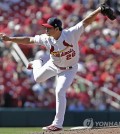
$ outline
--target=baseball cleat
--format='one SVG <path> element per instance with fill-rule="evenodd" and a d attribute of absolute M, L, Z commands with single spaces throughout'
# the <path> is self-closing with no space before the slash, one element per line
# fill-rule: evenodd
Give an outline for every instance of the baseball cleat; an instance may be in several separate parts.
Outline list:
<path fill-rule="evenodd" d="M 33 69 L 32 65 L 34 64 L 31 62 L 29 62 L 27 68 L 28 69 L 30 70 Z"/>
<path fill-rule="evenodd" d="M 33 64 L 38 67 L 41 67 L 42 65 L 43 60 L 41 59 L 37 59 L 39 60 L 35 60 L 28 63 L 27 69 L 31 70 L 32 68 L 33 70 Z"/>
<path fill-rule="evenodd" d="M 43 127 L 42 130 L 51 131 L 59 131 L 63 129 L 61 128 L 59 128 L 53 125 L 51 125 L 49 126 Z"/>

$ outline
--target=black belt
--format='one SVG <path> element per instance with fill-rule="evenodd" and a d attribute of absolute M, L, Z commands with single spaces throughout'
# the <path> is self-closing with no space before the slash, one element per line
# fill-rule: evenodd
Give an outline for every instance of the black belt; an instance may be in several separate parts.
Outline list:
<path fill-rule="evenodd" d="M 66 70 L 74 68 L 72 66 L 66 67 L 60 67 L 54 64 L 55 66 L 62 70 Z"/>

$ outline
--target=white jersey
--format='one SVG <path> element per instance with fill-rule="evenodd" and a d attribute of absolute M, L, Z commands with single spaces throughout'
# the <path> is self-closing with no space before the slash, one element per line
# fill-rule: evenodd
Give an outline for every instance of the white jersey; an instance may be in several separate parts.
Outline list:
<path fill-rule="evenodd" d="M 58 40 L 56 40 L 52 37 L 47 35 L 47 34 L 36 35 L 34 38 L 34 42 L 40 45 L 44 45 L 50 52 L 50 60 L 52 60 L 52 62 L 56 65 L 60 67 L 65 67 L 72 66 L 78 63 L 79 57 L 79 48 L 78 43 L 80 36 L 84 31 L 84 27 L 82 22 L 79 23 L 72 27 L 71 28 L 62 30 L 61 36 L 60 36 Z"/>

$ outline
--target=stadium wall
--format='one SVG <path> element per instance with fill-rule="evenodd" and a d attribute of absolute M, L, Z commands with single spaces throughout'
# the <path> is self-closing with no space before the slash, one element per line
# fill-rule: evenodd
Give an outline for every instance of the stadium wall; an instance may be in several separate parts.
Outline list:
<path fill-rule="evenodd" d="M 55 112 L 54 110 L 44 110 L 36 109 L 12 108 L 0 108 L 0 127 L 40 127 L 48 125 L 52 122 L 54 118 Z M 83 122 L 87 119 L 92 119 L 97 122 L 120 122 L 120 112 L 118 111 L 93 111 L 75 112 L 69 112 L 67 111 L 65 115 L 64 127 L 65 126 L 83 126 Z"/>

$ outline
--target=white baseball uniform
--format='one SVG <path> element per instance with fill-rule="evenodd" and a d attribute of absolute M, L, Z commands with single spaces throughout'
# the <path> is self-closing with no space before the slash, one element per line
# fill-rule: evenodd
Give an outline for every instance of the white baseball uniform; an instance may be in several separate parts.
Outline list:
<path fill-rule="evenodd" d="M 56 126 L 57 127 L 62 128 L 66 106 L 66 91 L 72 83 L 76 74 L 77 70 L 77 64 L 79 60 L 79 48 L 78 43 L 80 36 L 84 31 L 84 27 L 82 22 L 81 22 L 70 28 L 62 30 L 61 36 L 60 36 L 58 40 L 56 40 L 52 37 L 47 35 L 47 34 L 36 35 L 34 38 L 34 42 L 40 45 L 44 45 L 50 52 L 50 57 L 49 61 L 42 66 L 42 62 L 40 60 L 39 63 L 37 61 L 33 62 L 33 72 L 34 78 L 36 82 L 42 82 L 53 76 L 57 76 L 56 91 L 55 89 L 56 95 L 56 115 L 52 124 Z"/>

